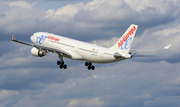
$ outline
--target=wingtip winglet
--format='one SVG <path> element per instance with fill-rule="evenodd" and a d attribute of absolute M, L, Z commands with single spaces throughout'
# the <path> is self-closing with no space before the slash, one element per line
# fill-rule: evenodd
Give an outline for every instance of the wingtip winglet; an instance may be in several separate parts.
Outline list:
<path fill-rule="evenodd" d="M 165 47 L 164 48 L 164 49 L 168 49 L 173 45 L 171 44 L 170 44 Z"/>
<path fill-rule="evenodd" d="M 12 40 L 16 40 L 14 34 L 12 36 Z"/>

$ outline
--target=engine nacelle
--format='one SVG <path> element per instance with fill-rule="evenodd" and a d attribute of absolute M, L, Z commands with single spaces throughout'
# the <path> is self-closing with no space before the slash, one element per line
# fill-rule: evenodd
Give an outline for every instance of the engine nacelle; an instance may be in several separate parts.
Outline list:
<path fill-rule="evenodd" d="M 38 50 L 37 48 L 33 47 L 31 50 L 31 54 L 34 56 L 38 57 L 42 57 L 46 55 L 46 52 Z"/>

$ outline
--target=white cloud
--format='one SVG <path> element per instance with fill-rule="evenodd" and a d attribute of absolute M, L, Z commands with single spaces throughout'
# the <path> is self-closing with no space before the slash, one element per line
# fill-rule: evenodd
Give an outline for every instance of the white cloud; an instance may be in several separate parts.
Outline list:
<path fill-rule="evenodd" d="M 147 100 L 149 101 L 145 101 L 144 104 L 146 106 L 148 106 L 149 103 L 150 105 L 151 101 Z"/>
<path fill-rule="evenodd" d="M 83 3 L 69 4 L 56 10 L 54 9 L 50 9 L 46 11 L 42 9 L 37 8 L 33 7 L 36 3 L 31 3 L 24 1 L 22 3 L 18 3 L 21 1 L 12 2 L 8 2 L 10 6 L 6 11 L 2 12 L 5 16 L 2 16 L 5 18 L 0 18 L 1 25 L 0 28 L 6 33 L 15 33 L 13 32 L 21 33 L 34 32 L 38 30 L 41 31 L 48 31 L 50 32 L 64 34 L 81 38 L 88 33 L 88 36 L 95 35 L 88 38 L 92 39 L 91 40 L 98 36 L 100 38 L 109 36 L 110 37 L 117 36 L 119 32 L 118 32 L 117 28 L 121 30 L 126 25 L 130 23 L 135 23 L 147 26 L 146 24 L 153 24 L 157 25 L 161 22 L 162 24 L 171 21 L 176 17 L 171 15 L 180 13 L 173 10 L 178 10 L 179 8 L 174 9 L 172 4 L 167 1 L 167 2 L 162 1 L 158 1 L 160 5 L 163 2 L 162 6 L 158 7 L 156 1 L 146 1 L 149 3 L 139 1 L 136 1 L 137 3 L 122 0 L 94 0 L 85 4 Z M 135 5 L 142 6 L 138 4 L 142 4 L 145 10 L 141 12 L 137 11 L 132 11 L 139 8 Z M 145 5 L 149 4 L 152 7 L 158 8 L 153 10 L 146 8 L 149 7 Z M 14 7 L 13 5 L 18 5 L 23 8 L 20 8 Z M 8 3 L 4 2 L 1 4 L 4 5 Z M 116 27 L 113 30 L 112 27 Z M 126 4 L 127 2 L 130 6 Z M 132 6 L 134 6 L 133 8 L 132 10 Z M 154 16 L 155 14 L 156 18 Z"/>
<path fill-rule="evenodd" d="M 24 1 L 13 1 L 9 2 L 5 2 L 6 5 L 7 3 L 10 7 L 15 6 L 21 7 L 24 8 L 30 9 L 34 6 L 35 6 L 37 2 L 31 3 Z"/>
<path fill-rule="evenodd" d="M 166 28 L 160 31 L 157 31 L 152 34 L 159 36 L 163 36 L 163 37 L 172 35 L 172 36 L 177 34 L 178 33 L 179 35 L 180 31 L 180 23 L 179 25 L 171 27 L 172 28 Z M 167 25 L 167 27 L 168 27 L 168 26 Z"/>
<path fill-rule="evenodd" d="M 73 4 L 75 5 L 69 4 L 61 8 L 57 9 L 57 12 L 56 10 L 55 15 L 70 15 L 72 18 L 78 11 L 82 10 L 80 9 L 84 7 L 84 4 L 82 3 L 78 3 L 80 4 Z"/>
<path fill-rule="evenodd" d="M 96 9 L 100 7 L 99 6 L 103 3 L 108 1 L 106 0 L 94 0 L 92 1 L 87 3 L 85 9 L 86 11 L 89 10 L 91 11 Z"/>
<path fill-rule="evenodd" d="M 18 91 L 10 90 L 0 90 L 0 106 L 3 107 L 7 104 L 8 104 L 8 99 L 10 99 L 14 96 L 18 95 Z"/>
<path fill-rule="evenodd" d="M 176 78 L 172 81 L 173 86 L 174 85 L 178 85 L 176 86 L 180 85 L 180 77 L 178 77 Z"/>
<path fill-rule="evenodd" d="M 160 62 L 148 63 L 141 62 L 143 63 L 128 61 L 124 61 L 111 65 L 112 66 L 106 65 L 98 66 L 95 72 L 88 72 L 82 64 L 81 68 L 76 66 L 78 69 L 75 70 L 59 71 L 59 69 L 45 68 L 31 68 L 33 69 L 26 68 L 22 69 L 10 70 L 7 69 L 4 71 L 1 70 L 1 81 L 5 83 L 13 82 L 9 85 L 16 83 L 16 86 L 22 86 L 20 84 L 27 84 L 31 88 L 26 88 L 22 90 L 18 90 L 18 94 L 9 99 L 1 99 L 3 100 L 10 101 L 17 98 L 18 100 L 12 105 L 17 106 L 23 105 L 34 106 L 43 106 L 47 107 L 51 105 L 57 106 L 67 106 L 72 107 L 76 106 L 81 107 L 88 106 L 86 107 L 96 106 L 98 107 L 106 105 L 109 106 L 115 105 L 116 106 L 131 106 L 135 104 L 139 106 L 143 106 L 144 101 L 144 106 L 150 104 L 157 105 L 159 101 L 167 100 L 164 104 L 170 104 L 172 100 L 168 99 L 174 96 L 177 96 L 173 90 L 178 86 L 173 84 L 174 78 L 178 78 L 180 67 L 178 67 L 179 63 L 174 64 L 168 63 L 164 61 Z M 94 75 L 101 76 L 102 78 L 95 79 Z M 8 77 L 12 78 L 5 81 L 3 78 L 7 78 Z M 86 73 L 90 73 L 90 75 L 83 77 Z M 166 93 L 168 93 L 172 96 L 166 97 Z M 155 100 L 161 95 L 161 100 Z M 65 79 L 65 82 L 61 82 L 58 80 L 62 80 Z M 175 67 L 177 68 L 170 72 L 169 70 L 173 69 Z M 28 73 L 22 73 L 27 71 L 25 70 L 28 69 Z M 177 100 L 174 104 L 179 104 Z M 147 100 L 151 102 L 153 103 L 148 103 Z M 72 75 L 77 75 L 75 77 Z"/>
<path fill-rule="evenodd" d="M 1 90 L 0 93 L 0 99 L 3 98 L 16 94 L 18 94 L 18 92 L 16 91 L 11 91 L 5 90 Z"/>
<path fill-rule="evenodd" d="M 100 78 L 96 75 L 92 76 L 95 78 Z"/>
<path fill-rule="evenodd" d="M 133 0 L 135 1 L 129 0 L 125 0 L 127 4 L 129 4 L 133 10 L 137 11 L 138 12 L 142 12 L 148 8 L 151 8 L 157 10 L 153 12 L 157 12 L 162 14 L 166 14 L 167 11 L 170 10 L 171 2 L 167 2 L 166 0 L 166 2 L 163 0 L 157 0 L 159 1 L 153 0 Z M 167 8 L 164 8 L 165 7 Z"/>
<path fill-rule="evenodd" d="M 90 107 L 99 107 L 103 105 L 103 102 L 99 100 L 101 99 L 99 98 L 93 98 L 89 100 L 83 99 L 74 99 L 70 101 L 67 107 L 85 107 L 83 106 Z"/>

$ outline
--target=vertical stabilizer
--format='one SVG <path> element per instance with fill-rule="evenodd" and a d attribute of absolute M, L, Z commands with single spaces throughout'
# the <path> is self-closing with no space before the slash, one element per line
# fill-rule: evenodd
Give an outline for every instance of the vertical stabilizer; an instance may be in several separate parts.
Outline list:
<path fill-rule="evenodd" d="M 116 50 L 120 51 L 124 53 L 129 53 L 129 51 L 130 49 L 135 35 L 138 27 L 138 25 L 131 24 L 130 26 L 122 36 L 117 42 L 114 46 L 113 46 L 108 49 Z"/>

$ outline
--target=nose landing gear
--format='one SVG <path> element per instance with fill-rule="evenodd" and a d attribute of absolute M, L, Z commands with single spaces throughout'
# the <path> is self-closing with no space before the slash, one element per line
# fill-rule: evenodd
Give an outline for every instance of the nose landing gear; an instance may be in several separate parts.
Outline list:
<path fill-rule="evenodd" d="M 91 62 L 85 62 L 85 66 L 87 66 L 88 70 L 92 70 L 90 69 L 95 70 L 95 66 L 93 66 Z"/>

